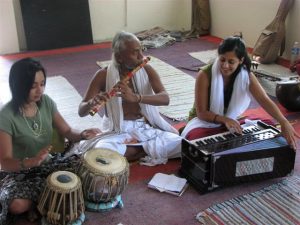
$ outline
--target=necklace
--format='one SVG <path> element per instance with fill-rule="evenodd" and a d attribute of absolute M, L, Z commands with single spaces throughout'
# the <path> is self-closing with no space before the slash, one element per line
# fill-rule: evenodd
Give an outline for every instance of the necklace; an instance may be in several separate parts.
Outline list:
<path fill-rule="evenodd" d="M 38 120 L 37 122 L 34 118 L 32 125 L 30 125 L 30 124 L 26 117 L 24 110 L 21 107 L 21 112 L 24 119 L 27 125 L 34 135 L 34 136 L 38 137 L 41 136 L 42 132 L 42 124 L 41 115 L 38 107 L 35 104 L 36 110 L 36 114 L 38 114 Z"/>
<path fill-rule="evenodd" d="M 32 126 L 33 130 L 36 131 L 38 130 L 39 126 L 39 125 L 34 119 Z"/>

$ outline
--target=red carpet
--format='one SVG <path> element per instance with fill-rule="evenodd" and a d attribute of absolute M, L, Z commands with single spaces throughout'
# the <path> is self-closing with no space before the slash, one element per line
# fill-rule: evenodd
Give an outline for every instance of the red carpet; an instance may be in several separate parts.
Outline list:
<path fill-rule="evenodd" d="M 142 166 L 137 163 L 139 162 L 133 163 L 130 166 L 130 170 L 129 183 L 131 184 L 136 182 L 145 180 L 150 178 L 156 173 L 160 172 L 168 174 L 176 173 L 178 170 L 180 166 L 180 159 L 170 159 L 167 164 L 163 165 L 153 166 L 155 167 Z"/>
<path fill-rule="evenodd" d="M 280 128 L 279 127 L 279 124 L 263 109 L 260 107 L 258 108 L 252 109 L 248 109 L 243 115 L 250 119 L 258 119 L 258 118 L 262 120 L 269 120 L 275 123 L 276 127 Z M 298 112 L 293 112 L 289 111 L 284 108 L 279 104 L 278 105 L 279 108 L 283 114 L 290 122 L 294 127 L 297 132 L 300 133 L 299 125 L 300 123 L 300 113 Z"/>
<path fill-rule="evenodd" d="M 195 217 L 198 212 L 207 208 L 216 203 L 225 201 L 234 197 L 258 190 L 279 180 L 278 179 L 252 183 L 219 189 L 201 196 L 191 185 L 181 197 L 172 196 L 168 194 L 160 193 L 147 187 L 147 183 L 154 174 L 158 172 L 167 173 L 176 173 L 180 166 L 180 159 L 169 160 L 166 165 L 151 167 L 141 166 L 137 163 L 130 164 L 130 172 L 129 183 L 122 195 L 124 205 L 124 209 L 114 209 L 108 212 L 102 213 L 96 213 L 86 212 L 87 220 L 84 225 L 108 224 L 139 225 L 183 225 L 181 224 L 196 225 L 200 223 L 196 221 Z M 83 94 L 90 79 L 98 68 L 95 62 L 98 60 L 108 60 L 110 57 L 110 42 L 97 45 L 53 50 L 37 52 L 31 52 L 2 56 L 0 58 L 10 60 L 5 65 L 0 63 L 0 66 L 10 65 L 13 60 L 26 56 L 39 57 L 41 61 L 48 71 L 48 76 L 62 75 L 67 78 L 78 91 Z M 215 48 L 222 39 L 209 36 L 204 36 L 197 39 L 193 39 L 160 49 L 149 49 L 146 55 L 150 54 L 176 67 L 185 66 L 193 67 L 199 65 L 199 61 L 195 60 L 187 55 L 187 52 L 206 50 Z M 300 133 L 300 124 L 299 119 L 300 113 L 289 112 L 280 106 L 282 111 L 293 124 L 296 130 Z M 249 109 L 244 115 L 254 118 L 258 116 L 271 119 L 260 107 L 255 109 Z M 23 225 L 36 225 L 39 223 L 30 223 L 23 219 L 14 224 Z M 300 162 L 298 153 L 295 168 L 295 172 L 300 173 Z M 173 125 L 178 129 L 184 125 L 184 122 Z M 196 73 L 188 71 L 184 71 L 195 77 Z M 8 66 L 4 69 L 8 71 Z"/>
<path fill-rule="evenodd" d="M 90 50 L 107 48 L 111 48 L 111 42 L 103 42 L 103 43 L 88 45 L 86 45 L 74 47 L 65 48 L 48 50 L 40 51 L 34 51 L 30 52 L 30 51 L 22 53 L 10 54 L 0 56 L 0 58 L 2 58 L 8 60 L 19 59 L 27 57 L 36 57 L 45 56 L 62 54 L 78 52 L 86 51 Z"/>

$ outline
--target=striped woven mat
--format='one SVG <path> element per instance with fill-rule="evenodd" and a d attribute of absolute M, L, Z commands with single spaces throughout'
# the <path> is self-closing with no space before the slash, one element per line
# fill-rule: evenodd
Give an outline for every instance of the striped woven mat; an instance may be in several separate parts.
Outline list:
<path fill-rule="evenodd" d="M 204 51 L 194 52 L 189 53 L 189 55 L 196 59 L 200 60 L 201 61 L 206 64 L 212 63 L 217 56 L 218 56 L 217 49 L 212 49 L 214 50 L 208 50 Z"/>
<path fill-rule="evenodd" d="M 278 183 L 274 184 L 259 191 L 235 198 L 213 206 L 199 213 L 196 217 L 201 224 L 210 225 L 237 225 L 235 224 L 252 225 L 294 225 L 300 225 L 300 177 L 295 175 L 290 177 L 289 177 Z"/>
<path fill-rule="evenodd" d="M 170 104 L 167 106 L 159 106 L 160 113 L 173 120 L 182 121 L 187 119 L 189 112 L 193 105 L 194 101 L 194 91 L 195 79 L 189 75 L 155 57 L 151 56 L 151 59 L 149 63 L 158 73 L 170 97 Z M 111 61 L 102 61 L 104 62 L 97 61 L 96 63 L 101 67 L 107 66 Z"/>

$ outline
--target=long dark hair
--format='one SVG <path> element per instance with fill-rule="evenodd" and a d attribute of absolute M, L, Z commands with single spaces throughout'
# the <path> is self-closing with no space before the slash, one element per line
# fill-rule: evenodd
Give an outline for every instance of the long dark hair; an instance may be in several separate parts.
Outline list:
<path fill-rule="evenodd" d="M 12 66 L 10 70 L 9 77 L 9 84 L 12 97 L 11 101 L 14 112 L 16 113 L 18 112 L 20 107 L 26 102 L 29 96 L 29 93 L 32 87 L 35 80 L 36 72 L 41 71 L 43 72 L 45 79 L 45 83 L 46 81 L 46 75 L 44 67 L 40 64 L 40 62 L 34 59 L 30 58 L 25 58 L 15 62 Z"/>
<path fill-rule="evenodd" d="M 236 70 L 233 73 L 231 77 L 230 83 L 228 84 L 227 89 L 224 94 L 224 103 L 226 108 L 228 107 L 232 94 L 235 79 L 241 70 L 242 67 L 246 69 L 249 73 L 250 72 L 251 66 L 251 61 L 249 57 L 243 40 L 239 37 L 232 36 L 223 40 L 223 42 L 219 45 L 218 50 L 218 54 L 220 55 L 224 54 L 228 52 L 232 52 L 233 51 L 239 60 L 243 60 L 242 64 L 238 66 Z"/>
<path fill-rule="evenodd" d="M 244 41 L 239 37 L 232 36 L 223 40 L 223 42 L 219 45 L 218 50 L 218 54 L 224 54 L 227 52 L 229 52 L 234 51 L 237 57 L 241 60 L 244 58 L 243 62 L 242 64 L 247 71 L 250 72 L 251 66 L 251 60 L 248 54 Z M 241 67 L 241 66 L 237 69 L 237 73 L 240 71 Z"/>

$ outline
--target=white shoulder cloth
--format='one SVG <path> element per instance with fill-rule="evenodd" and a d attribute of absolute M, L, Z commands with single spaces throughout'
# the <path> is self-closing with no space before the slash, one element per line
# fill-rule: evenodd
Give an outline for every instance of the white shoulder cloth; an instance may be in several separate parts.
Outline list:
<path fill-rule="evenodd" d="M 121 128 L 123 121 L 123 116 L 122 99 L 119 97 L 112 97 L 106 104 L 107 116 L 108 117 L 104 116 L 102 122 L 102 127 L 103 131 L 108 132 L 113 131 L 122 132 Z M 178 131 L 162 118 L 156 106 L 140 103 L 141 110 L 142 114 L 146 117 L 151 125 L 162 130 L 167 131 L 174 133 L 178 133 Z M 134 78 L 137 90 L 141 95 L 149 95 L 154 94 L 148 78 L 148 75 L 144 68 L 140 68 L 133 77 Z M 108 67 L 106 81 L 106 91 L 110 91 L 115 84 L 120 80 L 119 72 L 116 66 L 112 62 Z"/>
<path fill-rule="evenodd" d="M 220 115 L 224 115 L 230 118 L 235 119 L 243 113 L 248 107 L 250 103 L 251 99 L 251 94 L 249 90 L 249 83 L 250 85 L 249 74 L 246 69 L 242 68 L 240 72 L 237 76 L 234 83 L 232 95 L 229 104 L 226 114 L 224 114 L 224 91 L 223 78 L 220 71 L 220 67 L 218 57 L 214 62 L 212 69 L 211 87 L 210 98 L 210 111 Z M 192 129 L 200 127 L 207 128 L 212 128 L 220 126 L 220 124 L 216 124 L 201 120 L 196 117 L 189 121 L 182 133 L 181 136 L 185 137 Z"/>

